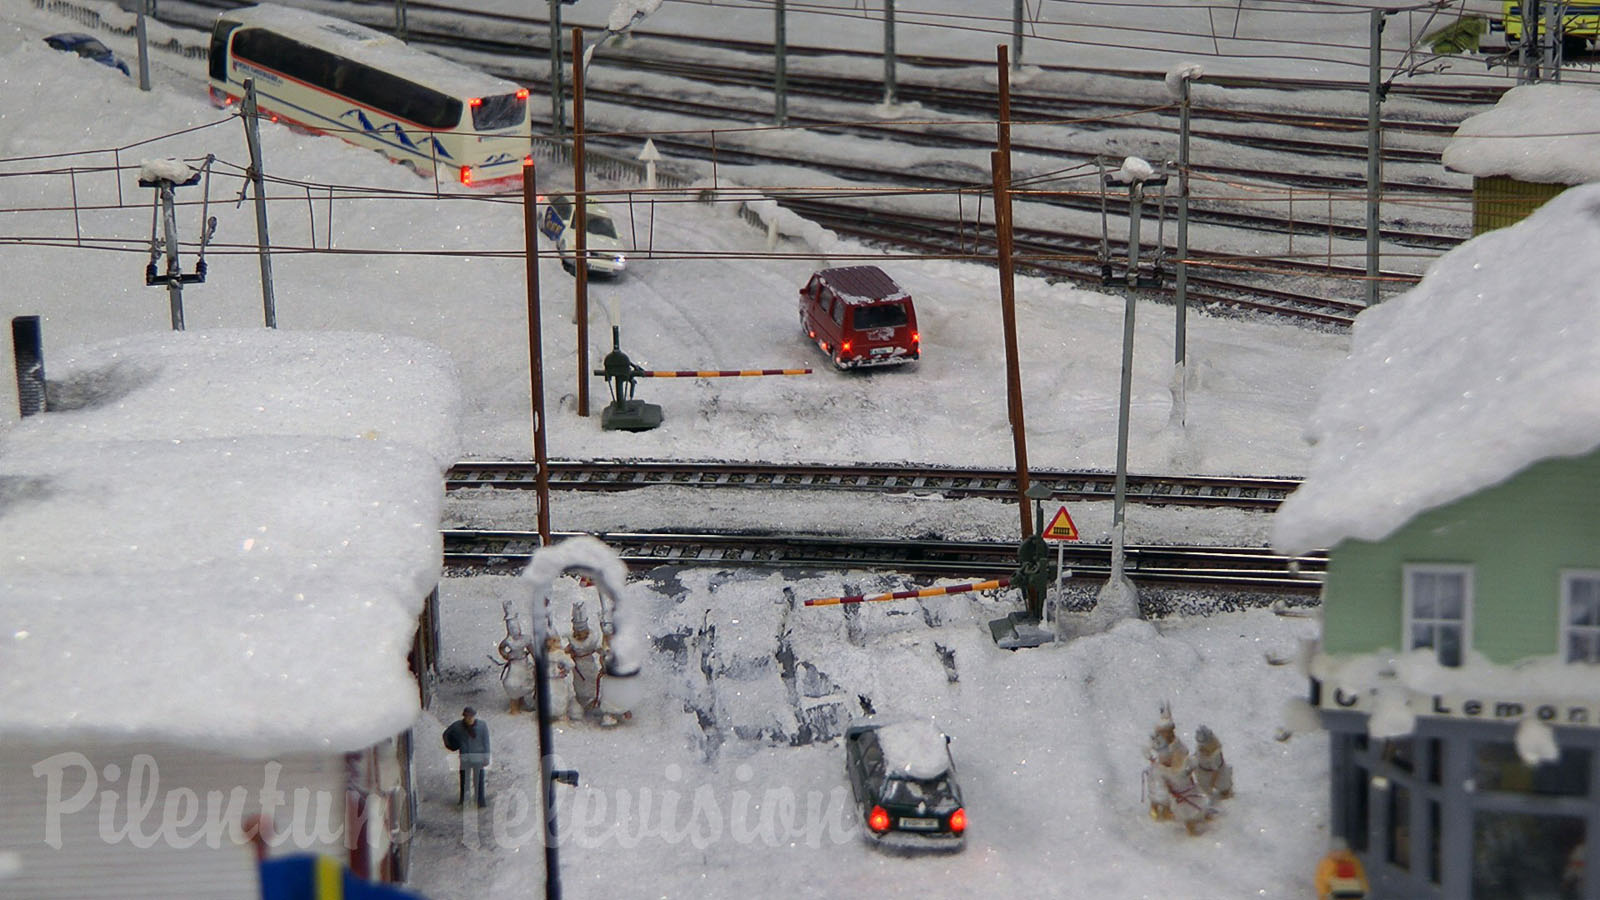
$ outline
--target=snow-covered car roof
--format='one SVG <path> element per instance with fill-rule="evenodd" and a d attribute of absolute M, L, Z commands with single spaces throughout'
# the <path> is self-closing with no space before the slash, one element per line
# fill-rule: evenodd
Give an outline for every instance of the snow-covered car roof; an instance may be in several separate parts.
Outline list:
<path fill-rule="evenodd" d="M 929 721 L 913 720 L 879 725 L 876 729 L 888 774 L 892 777 L 907 777 L 920 780 L 935 778 L 947 772 L 951 765 L 944 735 Z"/>

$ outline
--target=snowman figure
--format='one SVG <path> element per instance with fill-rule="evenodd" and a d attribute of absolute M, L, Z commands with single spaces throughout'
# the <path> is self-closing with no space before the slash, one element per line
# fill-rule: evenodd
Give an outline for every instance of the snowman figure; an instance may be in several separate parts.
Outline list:
<path fill-rule="evenodd" d="M 571 661 L 571 697 L 568 704 L 568 718 L 578 719 L 588 716 L 598 717 L 600 713 L 600 682 L 605 669 L 603 638 L 599 631 L 591 629 L 585 603 L 575 600 L 571 612 L 571 638 L 564 648 Z"/>
<path fill-rule="evenodd" d="M 1232 766 L 1225 761 L 1220 741 L 1206 725 L 1200 725 L 1195 732 L 1196 749 L 1194 760 L 1194 778 L 1199 789 L 1213 801 L 1230 798 L 1233 793 L 1233 781 Z"/>
<path fill-rule="evenodd" d="M 1161 746 L 1146 773 L 1146 779 L 1152 817 L 1161 820 L 1174 820 L 1182 824 L 1191 836 L 1199 834 L 1204 823 L 1215 814 L 1195 782 L 1193 760 L 1184 744 L 1179 741 Z"/>

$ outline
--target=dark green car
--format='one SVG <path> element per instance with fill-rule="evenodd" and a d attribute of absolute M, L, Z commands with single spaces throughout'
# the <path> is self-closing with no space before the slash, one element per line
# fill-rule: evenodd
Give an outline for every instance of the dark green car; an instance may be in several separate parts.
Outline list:
<path fill-rule="evenodd" d="M 899 847 L 958 849 L 963 846 L 967 819 L 949 748 L 950 739 L 927 722 L 911 721 L 888 724 L 868 721 L 851 725 L 845 733 L 846 769 L 868 836 L 874 841 Z"/>

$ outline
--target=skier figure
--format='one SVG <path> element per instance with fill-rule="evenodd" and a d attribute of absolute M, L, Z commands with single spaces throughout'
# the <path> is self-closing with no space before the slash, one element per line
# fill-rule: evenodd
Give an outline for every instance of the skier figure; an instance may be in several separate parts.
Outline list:
<path fill-rule="evenodd" d="M 1195 732 L 1196 748 L 1194 759 L 1194 779 L 1200 790 L 1213 800 L 1231 798 L 1233 791 L 1232 766 L 1225 761 L 1220 741 L 1207 726 L 1200 725 Z"/>

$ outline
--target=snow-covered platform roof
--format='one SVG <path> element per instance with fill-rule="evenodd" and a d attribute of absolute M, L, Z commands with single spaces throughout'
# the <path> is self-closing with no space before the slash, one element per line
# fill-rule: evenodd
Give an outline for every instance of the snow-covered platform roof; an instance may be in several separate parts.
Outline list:
<path fill-rule="evenodd" d="M 1594 353 L 1600 330 L 1600 304 L 1594 303 L 1594 287 L 1600 276 L 1600 183 L 1564 191 L 1520 223 L 1482 235 L 1439 258 L 1416 288 L 1361 313 L 1354 323 L 1351 352 L 1323 386 L 1307 435 L 1315 444 L 1307 477 L 1274 516 L 1273 544 L 1280 553 L 1297 554 L 1350 539 L 1380 541 L 1416 516 L 1502 482 L 1541 459 L 1580 456 L 1600 448 L 1600 370 Z"/>
<path fill-rule="evenodd" d="M 1479 177 L 1506 176 L 1525 182 L 1574 185 L 1600 180 L 1600 91 L 1592 87 L 1554 83 L 1539 83 L 1516 87 L 1506 92 L 1492 109 L 1465 119 L 1443 151 L 1442 160 L 1447 168 Z"/>
<path fill-rule="evenodd" d="M 455 458 L 461 396 L 452 362 L 440 351 L 420 342 L 376 335 L 263 331 L 160 332 L 64 353 L 45 352 L 51 411 L 20 420 L 0 438 L 0 741 L 65 744 L 93 740 L 155 741 L 254 753 L 355 750 L 407 728 L 417 712 L 417 691 L 406 661 L 421 604 L 440 574 L 441 473 Z"/>

